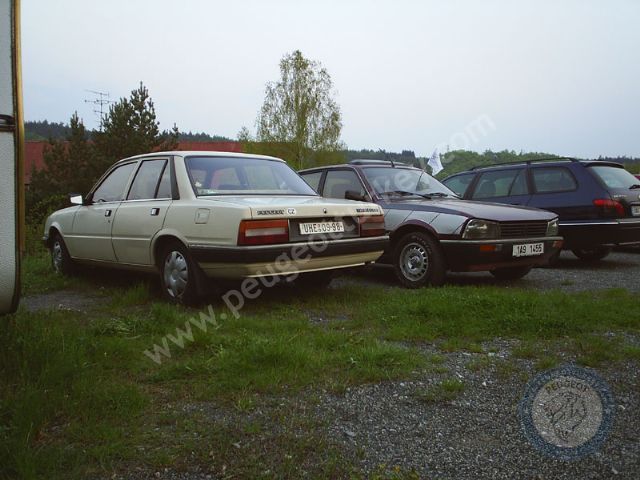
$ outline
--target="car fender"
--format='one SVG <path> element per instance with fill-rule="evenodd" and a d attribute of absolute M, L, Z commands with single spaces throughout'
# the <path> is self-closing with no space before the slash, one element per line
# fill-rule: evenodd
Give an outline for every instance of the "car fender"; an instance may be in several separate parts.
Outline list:
<path fill-rule="evenodd" d="M 153 265 L 155 265 L 157 261 L 156 254 L 156 249 L 158 242 L 165 238 L 170 237 L 175 238 L 181 242 L 187 247 L 190 245 L 186 237 L 182 233 L 175 229 L 171 228 L 163 228 L 156 233 L 153 237 L 150 243 L 150 257 Z"/>

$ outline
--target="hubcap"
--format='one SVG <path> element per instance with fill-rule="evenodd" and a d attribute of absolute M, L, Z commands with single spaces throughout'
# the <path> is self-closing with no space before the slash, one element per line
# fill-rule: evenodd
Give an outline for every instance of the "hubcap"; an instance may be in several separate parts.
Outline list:
<path fill-rule="evenodd" d="M 414 281 L 422 279 L 427 273 L 429 266 L 429 262 L 428 253 L 424 247 L 417 243 L 410 243 L 403 248 L 400 257 L 400 267 L 403 274 L 407 279 Z"/>
<path fill-rule="evenodd" d="M 185 292 L 188 280 L 188 266 L 185 258 L 179 251 L 173 251 L 168 254 L 165 260 L 163 275 L 165 287 L 170 297 L 178 299 L 181 299 Z"/>
<path fill-rule="evenodd" d="M 63 257 L 62 252 L 62 247 L 59 241 L 55 241 L 53 245 L 52 252 L 52 258 L 54 270 L 57 272 L 60 272 L 62 268 Z"/>

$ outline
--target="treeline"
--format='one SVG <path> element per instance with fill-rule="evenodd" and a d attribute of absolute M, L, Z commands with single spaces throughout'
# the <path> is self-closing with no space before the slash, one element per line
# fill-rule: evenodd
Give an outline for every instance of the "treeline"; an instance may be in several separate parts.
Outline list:
<path fill-rule="evenodd" d="M 436 176 L 440 179 L 455 173 L 476 167 L 502 163 L 512 163 L 549 158 L 557 158 L 561 156 L 555 154 L 539 152 L 516 152 L 512 150 L 506 150 L 495 152 L 488 150 L 482 153 L 462 150 L 456 150 L 441 155 L 441 161 L 445 169 Z M 640 158 L 634 157 L 605 157 L 601 156 L 596 159 L 579 159 L 582 160 L 598 160 L 611 161 L 623 164 L 629 171 L 636 172 L 640 171 Z"/>
<path fill-rule="evenodd" d="M 28 141 L 45 141 L 51 139 L 64 139 L 70 135 L 70 125 L 62 122 L 49 122 L 45 120 L 42 121 L 27 121 L 24 123 L 25 131 L 25 139 Z"/>
<path fill-rule="evenodd" d="M 37 121 L 27 121 L 24 123 L 25 131 L 25 140 L 31 141 L 66 140 L 71 134 L 71 128 L 68 123 L 60 122 L 50 122 L 46 120 L 39 120 Z M 203 132 L 190 132 L 179 132 L 178 141 L 203 142 L 214 142 L 233 141 L 233 139 L 223 136 L 213 135 Z M 95 131 L 93 130 L 85 130 L 88 139 L 91 139 Z"/>

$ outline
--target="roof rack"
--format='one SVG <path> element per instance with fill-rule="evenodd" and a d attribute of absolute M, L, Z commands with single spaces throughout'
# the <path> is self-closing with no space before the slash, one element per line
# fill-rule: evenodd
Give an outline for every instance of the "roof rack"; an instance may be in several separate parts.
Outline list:
<path fill-rule="evenodd" d="M 522 161 L 513 162 L 495 163 L 487 165 L 478 165 L 473 167 L 469 169 L 470 171 L 493 167 L 497 166 L 510 165 L 517 165 L 524 164 L 529 165 L 533 163 L 552 161 L 564 161 L 579 162 L 579 160 L 575 158 L 571 157 L 544 157 L 546 158 L 541 158 Z"/>
<path fill-rule="evenodd" d="M 354 165 L 391 165 L 392 167 L 399 166 L 411 166 L 406 163 L 390 160 L 368 159 L 355 159 L 350 161 L 349 160 L 349 164 Z"/>

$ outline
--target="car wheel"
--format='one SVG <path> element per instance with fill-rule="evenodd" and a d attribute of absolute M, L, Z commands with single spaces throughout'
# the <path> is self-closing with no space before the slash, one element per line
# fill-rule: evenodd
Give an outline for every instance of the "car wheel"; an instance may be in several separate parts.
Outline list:
<path fill-rule="evenodd" d="M 182 244 L 175 242 L 163 249 L 159 264 L 160 270 L 161 289 L 164 297 L 172 303 L 191 305 L 197 302 L 198 298 L 196 281 L 197 271 L 197 267 L 191 258 L 187 250 Z"/>
<path fill-rule="evenodd" d="M 533 268 L 530 266 L 521 266 L 517 267 L 512 267 L 500 268 L 491 270 L 491 274 L 495 277 L 500 280 L 515 280 L 520 279 L 527 275 Z"/>
<path fill-rule="evenodd" d="M 319 271 L 315 272 L 301 273 L 295 281 L 296 284 L 305 287 L 325 288 L 329 286 L 334 277 L 333 271 Z"/>
<path fill-rule="evenodd" d="M 53 237 L 50 250 L 52 263 L 52 266 L 55 272 L 60 274 L 67 275 L 74 273 L 76 266 L 69 253 L 65 243 L 60 234 L 56 233 Z"/>
<path fill-rule="evenodd" d="M 596 261 L 603 259 L 608 256 L 611 251 L 610 247 L 599 246 L 597 247 L 581 249 L 576 249 L 572 250 L 572 253 L 581 260 L 589 262 Z"/>
<path fill-rule="evenodd" d="M 403 286 L 409 288 L 419 288 L 426 285 L 437 286 L 444 284 L 446 269 L 444 256 L 437 241 L 427 234 L 420 232 L 414 232 L 406 235 L 399 240 L 394 249 L 394 270 L 398 279 Z"/>

